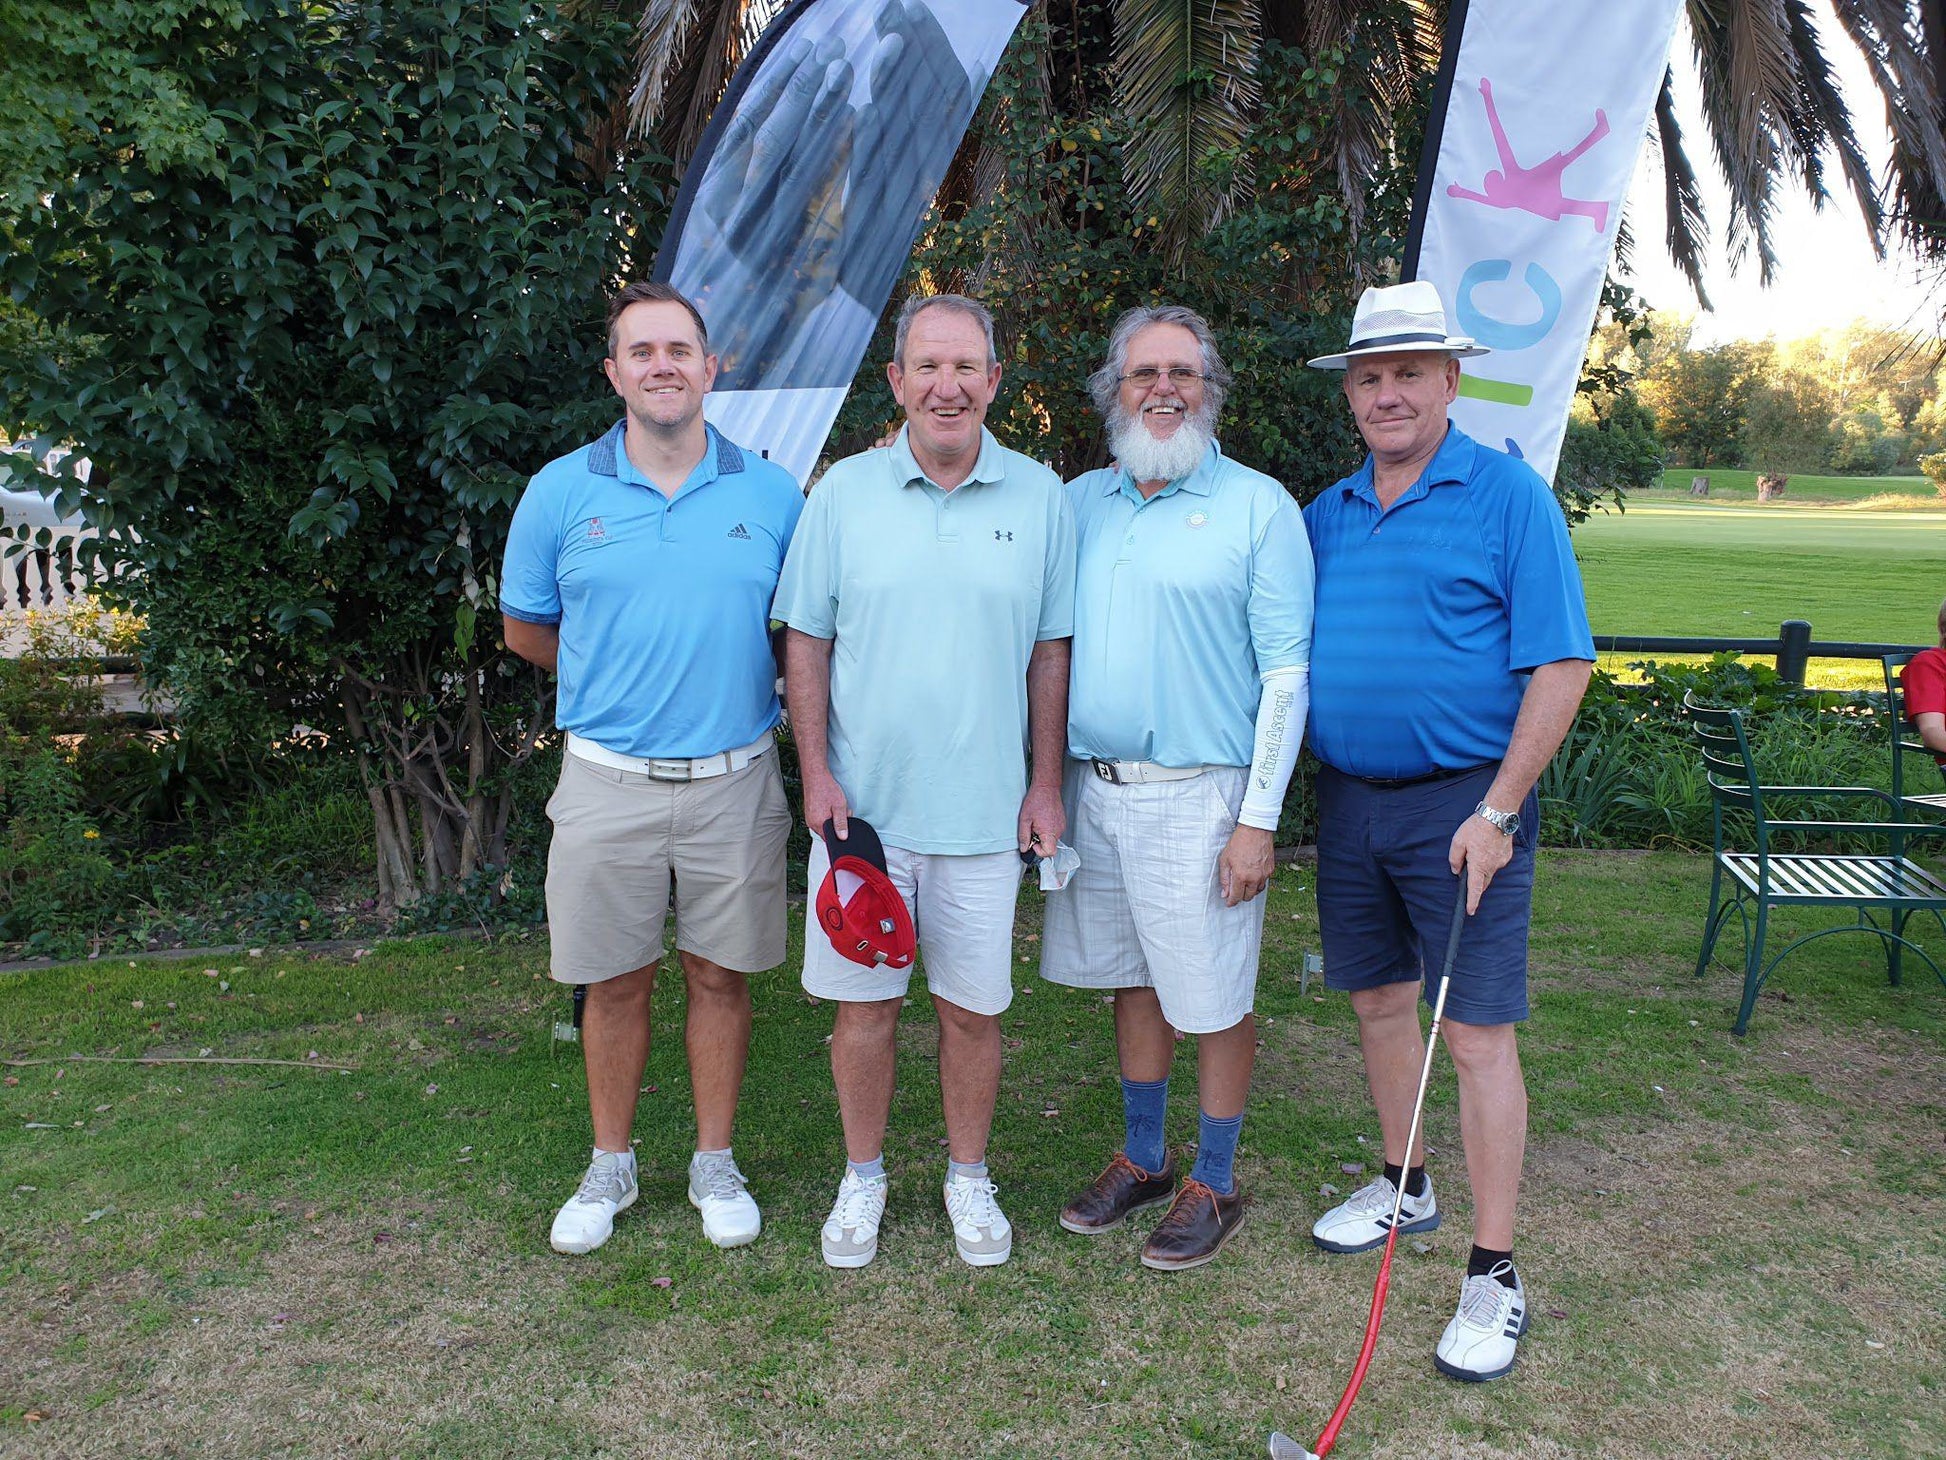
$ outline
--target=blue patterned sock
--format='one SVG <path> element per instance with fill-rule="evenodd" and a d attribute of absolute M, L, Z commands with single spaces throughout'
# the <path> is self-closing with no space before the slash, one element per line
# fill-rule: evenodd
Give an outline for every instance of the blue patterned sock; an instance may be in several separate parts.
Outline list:
<path fill-rule="evenodd" d="M 1220 1195 L 1230 1195 L 1234 1189 L 1234 1162 L 1243 1117 L 1217 1118 L 1200 1111 L 1198 1156 L 1191 1173 L 1191 1179 L 1202 1182 Z"/>
<path fill-rule="evenodd" d="M 1131 1162 L 1149 1172 L 1159 1171 L 1166 1162 L 1167 1156 L 1164 1134 L 1168 1081 L 1167 1077 L 1158 1081 L 1132 1081 L 1125 1078 L 1121 1079 L 1126 1127 L 1124 1150 Z"/>

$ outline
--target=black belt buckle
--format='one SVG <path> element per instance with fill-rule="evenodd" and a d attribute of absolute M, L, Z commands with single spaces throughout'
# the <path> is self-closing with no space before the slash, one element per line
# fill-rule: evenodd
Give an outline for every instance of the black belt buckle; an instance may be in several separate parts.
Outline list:
<path fill-rule="evenodd" d="M 1091 762 L 1098 777 L 1112 784 L 1122 784 L 1120 777 L 1113 763 L 1097 758 L 1091 758 Z"/>

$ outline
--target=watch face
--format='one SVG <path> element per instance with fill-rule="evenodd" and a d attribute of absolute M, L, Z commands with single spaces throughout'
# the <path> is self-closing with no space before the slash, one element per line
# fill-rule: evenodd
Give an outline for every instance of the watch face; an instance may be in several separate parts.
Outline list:
<path fill-rule="evenodd" d="M 1512 836 L 1519 830 L 1520 818 L 1518 812 L 1501 812 L 1489 806 L 1486 802 L 1482 801 L 1476 808 L 1476 813 L 1488 821 L 1505 835 Z"/>

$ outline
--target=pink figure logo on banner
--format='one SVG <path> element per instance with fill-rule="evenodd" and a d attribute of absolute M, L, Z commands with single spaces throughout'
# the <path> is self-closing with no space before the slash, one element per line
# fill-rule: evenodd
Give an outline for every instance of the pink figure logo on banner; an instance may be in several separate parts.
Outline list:
<path fill-rule="evenodd" d="M 1524 211 L 1555 222 L 1570 214 L 1588 217 L 1599 233 L 1605 229 L 1610 204 L 1605 201 L 1588 201 L 1566 197 L 1562 179 L 1565 170 L 1608 134 L 1609 127 L 1604 110 L 1596 110 L 1594 126 L 1578 144 L 1532 167 L 1523 167 L 1517 160 L 1495 106 L 1490 81 L 1483 78 L 1479 84 L 1486 112 L 1503 170 L 1490 170 L 1484 177 L 1481 191 L 1471 191 L 1457 184 L 1448 185 L 1447 195 L 1499 208 Z"/>

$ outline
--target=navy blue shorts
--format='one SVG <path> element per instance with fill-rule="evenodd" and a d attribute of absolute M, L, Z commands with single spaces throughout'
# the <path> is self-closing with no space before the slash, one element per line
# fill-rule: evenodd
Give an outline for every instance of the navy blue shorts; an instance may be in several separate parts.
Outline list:
<path fill-rule="evenodd" d="M 1481 801 L 1499 769 L 1493 764 L 1448 780 L 1384 789 L 1324 766 L 1317 781 L 1320 822 L 1317 892 L 1327 987 L 1349 992 L 1423 978 L 1429 1003 L 1435 991 L 1458 887 L 1448 862 L 1453 834 Z M 1538 815 L 1536 797 L 1530 792 L 1521 808 L 1512 860 L 1497 874 L 1462 932 L 1445 1012 L 1459 1023 L 1486 1026 L 1517 1022 L 1528 1017 L 1527 954 Z"/>

